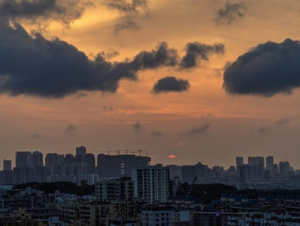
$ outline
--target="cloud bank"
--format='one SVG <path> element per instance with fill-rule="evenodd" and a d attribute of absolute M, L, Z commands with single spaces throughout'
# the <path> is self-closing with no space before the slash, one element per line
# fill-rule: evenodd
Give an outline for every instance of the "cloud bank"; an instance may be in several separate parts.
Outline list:
<path fill-rule="evenodd" d="M 276 94 L 281 93 L 290 94 L 295 89 L 300 87 L 300 42 L 289 39 L 287 39 L 281 43 L 269 42 L 259 45 L 241 56 L 234 62 L 226 67 L 223 78 L 224 80 L 223 86 L 226 91 L 231 94 L 250 95 L 259 95 L 267 97 L 270 97 Z"/>
<path fill-rule="evenodd" d="M 74 46 L 57 38 L 50 40 L 45 39 L 40 33 L 28 34 L 24 28 L 18 24 L 11 25 L 7 20 L 0 20 L 0 93 L 5 93 L 13 96 L 24 95 L 28 95 L 49 98 L 61 98 L 73 94 L 86 91 L 116 92 L 118 88 L 120 80 L 124 79 L 131 80 L 137 80 L 137 72 L 148 69 L 156 69 L 162 67 L 180 67 L 180 58 L 176 49 L 171 48 L 164 42 L 159 44 L 156 48 L 151 51 L 142 51 L 135 56 L 132 60 L 126 60 L 122 62 L 116 62 L 112 63 L 108 61 L 100 54 L 93 60 L 89 59 L 86 54 L 80 51 Z"/>
<path fill-rule="evenodd" d="M 23 20 L 21 19 L 30 20 L 42 19 L 47 20 L 55 20 L 67 25 L 76 20 L 80 18 L 83 14 L 87 5 L 92 3 L 86 1 L 80 0 L 19 0 L 0 0 L 0 17 L 5 18 L 9 20 Z"/>

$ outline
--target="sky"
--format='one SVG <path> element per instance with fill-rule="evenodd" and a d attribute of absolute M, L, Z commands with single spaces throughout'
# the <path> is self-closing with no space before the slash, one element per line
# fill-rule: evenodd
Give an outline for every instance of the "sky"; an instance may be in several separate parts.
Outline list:
<path fill-rule="evenodd" d="M 75 153 L 75 148 L 82 145 L 87 147 L 87 151 L 95 154 L 126 149 L 131 151 L 142 150 L 144 155 L 151 153 L 152 163 L 175 164 L 194 164 L 201 162 L 210 166 L 221 165 L 228 167 L 235 164 L 235 156 L 274 156 L 276 162 L 288 160 L 295 169 L 300 168 L 300 39 L 300 4 L 298 0 L 228 1 L 218 0 L 28 0 L 0 0 L 0 159 L 15 159 L 15 151 L 41 151 L 45 153 Z"/>

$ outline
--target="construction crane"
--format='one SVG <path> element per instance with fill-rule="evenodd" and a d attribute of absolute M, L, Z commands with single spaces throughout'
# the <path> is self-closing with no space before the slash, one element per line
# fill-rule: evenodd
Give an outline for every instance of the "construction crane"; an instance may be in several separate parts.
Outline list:
<path fill-rule="evenodd" d="M 195 184 L 198 178 L 197 176 L 196 176 L 193 181 L 190 188 L 187 193 L 185 197 L 185 201 L 186 201 L 188 197 L 188 195 L 189 197 L 192 192 Z"/>
<path fill-rule="evenodd" d="M 106 152 L 97 152 L 100 153 L 104 154 L 105 153 L 106 154 L 107 152 L 107 155 L 110 155 L 111 150 L 110 152 L 109 150 Z"/>
<path fill-rule="evenodd" d="M 140 155 L 141 157 L 142 152 L 146 152 L 150 150 L 137 150 L 137 151 Z"/>

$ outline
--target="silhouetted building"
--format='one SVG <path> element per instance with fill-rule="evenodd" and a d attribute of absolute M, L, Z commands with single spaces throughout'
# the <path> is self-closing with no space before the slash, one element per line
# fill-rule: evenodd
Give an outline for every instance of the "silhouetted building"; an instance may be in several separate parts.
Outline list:
<path fill-rule="evenodd" d="M 112 155 L 99 154 L 97 157 L 97 172 L 100 178 L 105 178 L 114 177 L 118 178 L 123 177 L 127 177 L 131 176 L 131 170 L 134 168 L 145 167 L 149 165 L 151 161 L 150 157 L 141 156 L 129 155 L 116 155 L 112 156 Z"/>
<path fill-rule="evenodd" d="M 184 182 L 191 183 L 194 181 L 195 177 L 200 178 L 204 178 L 208 176 L 209 172 L 208 167 L 207 165 L 203 165 L 202 163 L 199 163 L 195 165 L 183 165 L 182 168 L 182 181 Z"/>
<path fill-rule="evenodd" d="M 76 147 L 76 156 L 79 155 L 81 155 L 83 158 L 86 153 L 86 147 L 82 146 L 78 147 Z"/>
<path fill-rule="evenodd" d="M 72 154 L 67 154 L 66 153 L 65 158 L 64 160 L 66 164 L 71 164 L 75 162 L 74 157 Z"/>
<path fill-rule="evenodd" d="M 44 165 L 43 162 L 43 156 L 42 152 L 38 151 L 34 151 L 36 152 L 33 152 L 31 158 L 32 156 L 31 166 L 34 168 L 39 167 Z"/>
<path fill-rule="evenodd" d="M 266 169 L 270 171 L 272 170 L 274 164 L 274 160 L 273 156 L 268 156 L 266 159 Z"/>
<path fill-rule="evenodd" d="M 92 174 L 96 172 L 95 163 L 95 158 L 94 154 L 90 153 L 87 153 L 84 157 L 84 162 L 88 164 L 87 167 L 87 174 Z"/>
<path fill-rule="evenodd" d="M 3 170 L 6 171 L 11 171 L 12 169 L 12 161 L 10 160 L 3 160 Z"/>
<path fill-rule="evenodd" d="M 236 157 L 236 169 L 238 169 L 238 167 L 244 164 L 243 157 Z"/>
<path fill-rule="evenodd" d="M 65 156 L 63 154 L 59 154 L 61 155 L 58 155 L 57 160 L 57 164 L 63 164 L 65 161 Z"/>
<path fill-rule="evenodd" d="M 264 168 L 264 157 L 256 156 L 258 157 L 248 157 L 248 165 L 252 166 L 255 165 L 262 165 Z"/>
<path fill-rule="evenodd" d="M 27 151 L 22 151 L 24 152 L 19 151 L 17 152 L 16 153 L 16 168 L 29 167 L 31 166 L 32 159 L 31 156 L 32 155 L 31 152 Z"/>
<path fill-rule="evenodd" d="M 57 164 L 58 158 L 58 154 L 56 153 L 49 153 L 46 155 L 45 162 L 45 166 L 49 168 L 50 168 L 56 164 Z"/>
<path fill-rule="evenodd" d="M 279 162 L 279 172 L 280 176 L 287 176 L 289 173 L 290 169 L 290 165 L 288 161 L 282 162 L 283 161 Z"/>

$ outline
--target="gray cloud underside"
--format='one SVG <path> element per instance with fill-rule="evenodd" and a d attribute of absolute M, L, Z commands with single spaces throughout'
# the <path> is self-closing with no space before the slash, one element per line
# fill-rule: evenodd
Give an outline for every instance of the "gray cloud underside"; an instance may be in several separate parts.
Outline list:
<path fill-rule="evenodd" d="M 234 62 L 226 67 L 224 74 L 224 81 L 223 86 L 226 91 L 231 94 L 254 95 L 259 95 L 269 97 L 279 93 L 284 93 L 289 94 L 296 88 L 300 88 L 300 42 L 287 39 L 284 42 L 280 43 L 269 42 L 259 45 L 241 56 Z"/>
<path fill-rule="evenodd" d="M 110 8 L 110 9 L 119 11 L 121 13 L 128 14 L 135 13 L 139 13 L 140 10 L 144 11 L 148 9 L 148 1 L 146 0 L 133 0 L 129 3 L 125 0 L 107 0 L 103 2 L 108 6 L 106 7 Z"/>
<path fill-rule="evenodd" d="M 205 124 L 205 125 L 198 127 L 194 127 L 190 130 L 189 135 L 203 134 L 207 132 L 207 130 L 212 126 L 209 124 Z"/>
<path fill-rule="evenodd" d="M 246 11 L 246 6 L 244 2 L 236 3 L 234 3 L 226 2 L 224 8 L 219 9 L 216 16 L 215 20 L 216 24 L 230 24 L 243 18 L 244 18 Z"/>
<path fill-rule="evenodd" d="M 153 93 L 173 92 L 181 92 L 186 91 L 190 88 L 190 84 L 188 80 L 178 79 L 174 77 L 170 76 L 168 76 L 157 81 L 153 88 Z"/>
<path fill-rule="evenodd" d="M 204 60 L 204 61 L 208 61 L 209 60 L 209 56 L 213 54 L 224 54 L 225 52 L 225 46 L 222 44 L 207 45 L 203 43 L 195 42 L 193 43 L 188 43 L 185 48 L 186 52 L 181 61 L 181 67 L 185 69 L 192 68 L 198 65 Z"/>
<path fill-rule="evenodd" d="M 85 11 L 85 7 L 89 4 L 87 1 L 79 0 L 26 0 L 0 0 L 0 17 L 5 18 L 9 20 L 14 20 L 25 19 L 29 20 L 44 19 L 49 19 L 59 21 L 65 24 L 68 24 L 80 18 Z"/>
<path fill-rule="evenodd" d="M 124 79 L 133 80 L 137 80 L 137 73 L 142 70 L 151 69 L 156 69 L 160 67 L 180 67 L 181 60 L 176 49 L 169 48 L 166 43 L 160 43 L 153 51 L 142 51 L 135 56 L 132 60 L 111 63 L 107 61 L 99 54 L 94 60 L 90 60 L 85 54 L 72 45 L 57 38 L 52 40 L 47 40 L 40 33 L 35 33 L 33 36 L 29 35 L 21 25 L 16 24 L 12 27 L 8 21 L 0 20 L 0 93 L 6 93 L 13 96 L 25 94 L 26 95 L 37 96 L 51 98 L 59 98 L 80 92 L 87 91 L 116 92 L 120 80 Z"/>

